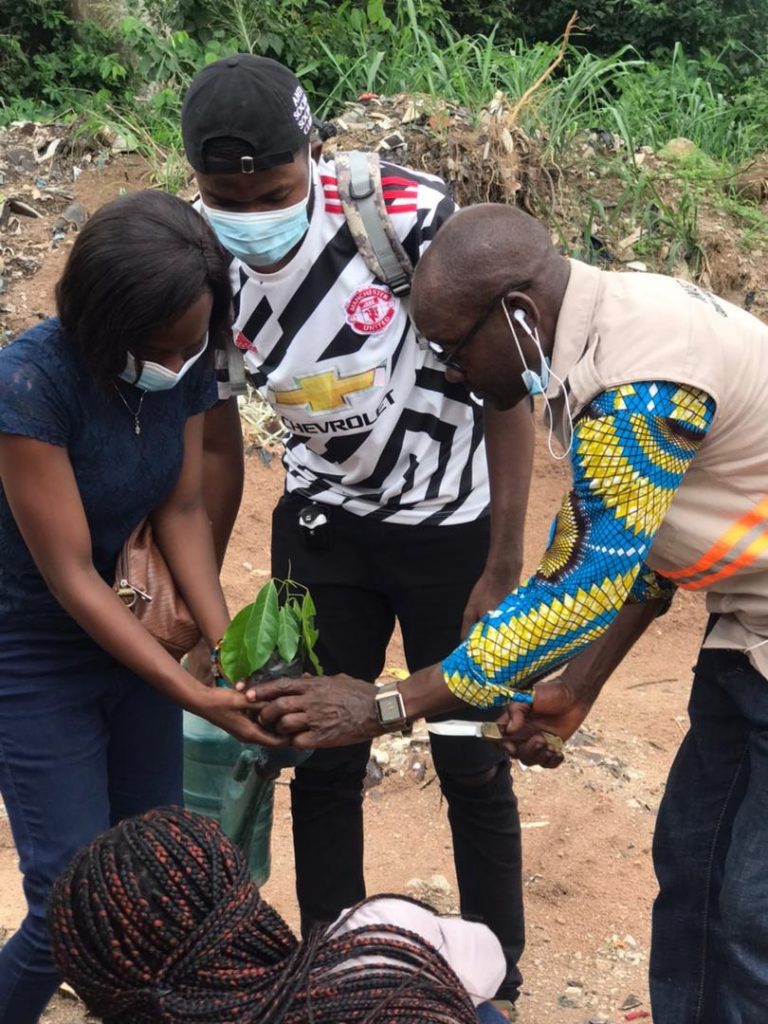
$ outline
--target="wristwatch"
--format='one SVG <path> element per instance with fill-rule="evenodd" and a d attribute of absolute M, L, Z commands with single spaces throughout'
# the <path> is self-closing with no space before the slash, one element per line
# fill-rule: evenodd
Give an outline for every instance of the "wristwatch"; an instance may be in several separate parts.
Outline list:
<path fill-rule="evenodd" d="M 407 718 L 403 698 L 399 691 L 397 681 L 391 681 L 378 686 L 375 696 L 375 702 L 377 717 L 380 724 L 386 732 L 410 732 L 411 727 Z"/>

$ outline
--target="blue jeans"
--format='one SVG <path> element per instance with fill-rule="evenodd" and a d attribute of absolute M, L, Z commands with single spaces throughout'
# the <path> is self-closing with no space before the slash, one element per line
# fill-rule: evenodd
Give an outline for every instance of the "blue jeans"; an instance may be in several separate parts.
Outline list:
<path fill-rule="evenodd" d="M 726 650 L 702 650 L 696 667 L 689 707 L 690 727 L 673 765 L 659 813 L 654 844 L 654 862 L 660 889 L 654 908 L 650 976 L 654 1024 L 764 1024 L 768 1018 L 768 680 L 755 670 L 744 653 Z"/>
<path fill-rule="evenodd" d="M 507 1018 L 489 1002 L 486 1002 L 477 1007 L 477 1019 L 480 1024 L 506 1024 Z"/>
<path fill-rule="evenodd" d="M 4 671 L 0 675 L 0 790 L 6 805 L 21 867 L 28 912 L 21 926 L 0 953 L 0 1024 L 35 1024 L 60 981 L 51 957 L 46 915 L 51 885 L 77 850 L 120 819 L 159 805 L 182 802 L 182 756 L 181 709 L 149 685 L 102 655 L 88 671 L 11 676 Z"/>

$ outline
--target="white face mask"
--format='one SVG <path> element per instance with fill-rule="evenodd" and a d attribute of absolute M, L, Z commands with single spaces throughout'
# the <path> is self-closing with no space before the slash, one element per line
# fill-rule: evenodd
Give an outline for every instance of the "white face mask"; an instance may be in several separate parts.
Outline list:
<path fill-rule="evenodd" d="M 528 325 L 524 311 L 518 308 L 513 314 L 514 318 L 535 344 L 540 358 L 540 370 L 537 372 L 528 367 L 519 339 L 505 302 L 502 302 L 502 307 L 517 348 L 524 370 L 521 376 L 529 395 L 542 394 L 548 415 L 549 425 L 547 444 L 551 457 L 557 461 L 565 459 L 570 453 L 573 443 L 573 422 L 566 389 L 563 382 L 552 370 L 549 362 L 543 352 L 537 327 L 532 328 Z M 554 417 L 549 399 L 545 393 L 551 376 L 561 387 L 565 404 L 565 412 L 568 425 L 568 444 L 562 454 L 558 454 L 553 450 L 552 442 L 554 427 Z"/>
<path fill-rule="evenodd" d="M 202 357 L 208 346 L 208 332 L 206 332 L 203 342 L 198 352 L 184 363 L 178 371 L 173 371 L 157 363 L 143 360 L 141 373 L 137 380 L 137 364 L 134 356 L 129 352 L 126 356 L 126 368 L 118 375 L 121 379 L 143 390 L 152 392 L 168 390 L 174 387 L 185 375 L 192 366 Z"/>

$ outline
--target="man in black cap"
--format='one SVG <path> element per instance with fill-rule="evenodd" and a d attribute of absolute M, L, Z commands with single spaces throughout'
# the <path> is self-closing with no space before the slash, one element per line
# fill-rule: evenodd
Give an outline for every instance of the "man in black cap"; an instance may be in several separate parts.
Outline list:
<path fill-rule="evenodd" d="M 273 516 L 272 573 L 309 586 L 317 606 L 318 654 L 325 670 L 374 681 L 383 672 L 387 644 L 398 620 L 410 670 L 435 663 L 517 583 L 522 560 L 522 529 L 529 481 L 532 426 L 527 406 L 503 413 L 474 403 L 464 388 L 447 382 L 442 361 L 414 335 L 406 303 L 368 269 L 345 219 L 334 162 L 322 159 L 319 143 L 311 142 L 312 116 L 302 84 L 286 67 L 262 57 L 238 55 L 210 64 L 193 79 L 181 113 L 184 145 L 200 186 L 202 211 L 233 258 L 234 332 L 252 382 L 290 431 L 285 453 L 286 489 Z M 498 748 L 475 737 L 433 736 L 434 763 L 448 804 L 462 913 L 485 921 L 502 941 L 509 969 L 499 997 L 514 1000 L 521 980 L 516 964 L 523 947 L 520 829 L 507 761 Z M 304 932 L 316 921 L 329 921 L 364 896 L 362 791 L 370 744 L 318 751 L 297 770 L 291 786 L 297 889 Z M 414 265 L 455 206 L 441 179 L 384 162 L 381 171 L 383 200 L 391 227 Z M 499 463 L 510 443 L 520 453 L 515 466 Z"/>

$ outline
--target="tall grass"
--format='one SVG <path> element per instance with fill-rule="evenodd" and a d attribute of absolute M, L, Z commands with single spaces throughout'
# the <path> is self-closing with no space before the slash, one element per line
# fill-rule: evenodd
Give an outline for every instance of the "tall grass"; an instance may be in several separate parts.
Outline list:
<path fill-rule="evenodd" d="M 630 149 L 645 144 L 658 148 L 673 137 L 685 136 L 716 160 L 740 161 L 766 147 L 768 123 L 768 84 L 757 78 L 742 82 L 720 61 L 705 54 L 699 60 L 688 57 L 678 42 L 670 56 L 648 63 L 627 46 L 607 58 L 570 47 L 560 68 L 536 91 L 519 115 L 522 128 L 540 133 L 558 154 L 579 130 L 598 126 L 620 133 Z M 475 114 L 501 89 L 513 105 L 550 65 L 558 54 L 557 44 L 538 43 L 530 46 L 519 39 L 511 49 L 497 46 L 493 32 L 486 36 L 461 36 L 441 17 L 423 18 L 416 0 L 395 0 L 388 17 L 382 15 L 373 22 L 352 15 L 343 3 L 337 7 L 337 32 L 317 38 L 312 54 L 296 71 L 327 86 L 318 88 L 312 100 L 321 117 L 335 113 L 341 104 L 366 91 L 390 95 L 402 92 L 423 92 L 463 106 Z M 242 0 L 223 0 L 221 27 L 236 31 L 242 48 L 258 53 L 264 25 L 253 23 L 250 37 L 246 12 L 259 10 Z"/>
<path fill-rule="evenodd" d="M 124 21 L 125 42 L 139 57 L 138 71 L 150 87 L 145 100 L 110 101 L 106 114 L 137 139 L 150 155 L 155 147 L 179 149 L 178 115 L 181 93 L 198 67 L 232 49 L 282 56 L 306 83 L 316 113 L 329 117 L 364 91 L 390 95 L 402 92 L 426 93 L 459 105 L 476 117 L 499 89 L 513 106 L 554 62 L 560 47 L 546 43 L 500 47 L 494 36 L 462 36 L 438 15 L 424 16 L 430 0 L 395 0 L 384 8 L 380 0 L 369 0 L 366 6 L 342 2 L 328 8 L 321 31 L 305 18 L 300 0 L 261 0 L 219 0 L 205 43 L 182 30 L 154 31 L 136 17 Z M 517 116 L 520 126 L 541 140 L 556 159 L 579 131 L 601 127 L 620 134 L 630 154 L 643 143 L 657 148 L 673 137 L 686 136 L 717 162 L 740 162 L 768 146 L 768 79 L 739 80 L 716 58 L 691 59 L 678 43 L 670 57 L 645 62 L 628 46 L 605 58 L 569 46 L 562 63 L 527 100 Z M 178 178 L 177 161 L 164 162 L 163 177 Z M 105 112 L 97 97 L 87 107 L 97 118 Z M 288 20 L 277 26 L 270 18 L 279 9 Z"/>
<path fill-rule="evenodd" d="M 768 91 L 762 82 L 750 80 L 738 87 L 726 68 L 718 62 L 705 62 L 687 57 L 681 44 L 676 43 L 670 60 L 657 62 L 644 62 L 636 72 L 617 81 L 616 95 L 606 106 L 605 115 L 622 134 L 631 137 L 637 145 L 646 144 L 658 148 L 672 138 L 685 136 L 715 160 L 741 160 L 766 147 L 766 130 L 768 126 Z M 720 83 L 730 84 L 734 90 L 729 98 Z"/>

